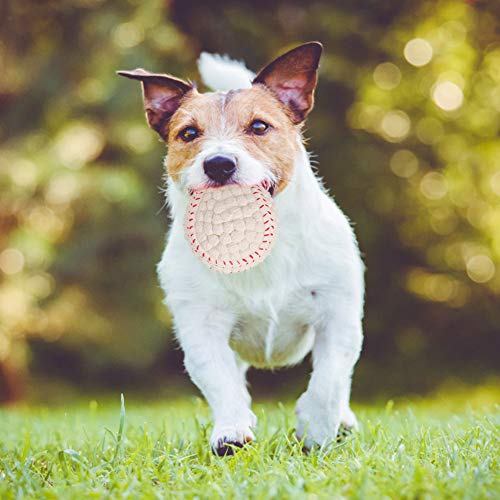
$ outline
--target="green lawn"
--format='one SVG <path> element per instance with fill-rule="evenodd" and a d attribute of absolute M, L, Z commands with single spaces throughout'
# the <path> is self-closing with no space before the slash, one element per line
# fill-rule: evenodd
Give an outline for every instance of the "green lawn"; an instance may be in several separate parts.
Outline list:
<path fill-rule="evenodd" d="M 255 405 L 259 421 L 257 441 L 233 457 L 218 458 L 209 453 L 207 436 L 211 430 L 207 406 L 197 398 L 189 397 L 162 403 L 126 402 L 126 413 L 121 415 L 119 399 L 102 404 L 94 401 L 55 408 L 11 408 L 0 411 L 0 498 L 162 498 L 166 497 L 235 498 L 478 498 L 500 498 L 499 465 L 499 440 L 500 408 L 494 404 L 499 392 L 495 390 L 456 399 L 438 398 L 377 406 L 356 408 L 362 430 L 327 452 L 314 451 L 306 456 L 293 436 L 294 417 L 293 406 L 269 402 Z"/>

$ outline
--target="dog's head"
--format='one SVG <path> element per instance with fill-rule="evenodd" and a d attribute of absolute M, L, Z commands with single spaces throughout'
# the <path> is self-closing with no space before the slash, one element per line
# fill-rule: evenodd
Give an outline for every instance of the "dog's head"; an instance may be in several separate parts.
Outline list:
<path fill-rule="evenodd" d="M 290 178 L 300 142 L 301 125 L 313 106 L 318 67 L 322 49 L 321 43 L 311 42 L 295 48 L 279 57 L 261 70 L 252 82 L 251 88 L 226 92 L 199 93 L 193 84 L 164 74 L 153 74 L 141 69 L 118 72 L 119 74 L 142 82 L 145 109 L 149 124 L 168 145 L 166 168 L 173 181 L 186 191 L 231 183 L 250 185 L 261 184 L 273 194 L 284 189 Z"/>

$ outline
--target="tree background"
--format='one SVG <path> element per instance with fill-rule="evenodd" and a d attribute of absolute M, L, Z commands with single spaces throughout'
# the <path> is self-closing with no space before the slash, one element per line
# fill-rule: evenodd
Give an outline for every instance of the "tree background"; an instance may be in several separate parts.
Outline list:
<path fill-rule="evenodd" d="M 500 5 L 494 1 L 385 1 L 381 0 L 295 1 L 147 1 L 66 0 L 44 2 L 7 0 L 0 4 L 0 398 L 5 401 L 21 397 L 47 400 L 76 391 L 135 390 L 156 395 L 192 389 L 182 371 L 182 356 L 173 341 L 170 322 L 155 275 L 169 221 L 164 208 L 162 158 L 166 150 L 144 121 L 139 87 L 114 75 L 116 70 L 142 67 L 197 80 L 196 58 L 203 49 L 245 60 L 254 71 L 282 52 L 303 41 L 320 40 L 325 46 L 314 109 L 305 132 L 325 183 L 354 224 L 367 267 L 365 348 L 355 376 L 354 397 L 373 398 L 430 391 L 444 384 L 465 384 L 498 381 L 500 270 L 500 52 L 499 31 Z M 293 370 L 250 373 L 255 392 L 294 391 L 306 381 L 308 362 Z"/>

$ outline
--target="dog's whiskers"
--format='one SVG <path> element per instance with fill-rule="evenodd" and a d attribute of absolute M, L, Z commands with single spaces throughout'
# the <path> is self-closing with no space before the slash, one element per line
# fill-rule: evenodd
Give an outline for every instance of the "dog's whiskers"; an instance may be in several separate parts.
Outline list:
<path fill-rule="evenodd" d="M 167 188 L 160 186 L 158 186 L 159 193 L 163 194 L 164 200 L 164 201 L 162 205 L 156 213 L 155 215 L 157 216 L 166 208 L 168 204 L 167 193 L 168 192 Z"/>

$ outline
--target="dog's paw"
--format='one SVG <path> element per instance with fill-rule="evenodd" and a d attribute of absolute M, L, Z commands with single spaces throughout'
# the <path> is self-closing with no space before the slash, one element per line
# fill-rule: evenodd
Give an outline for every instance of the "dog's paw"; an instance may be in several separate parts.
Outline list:
<path fill-rule="evenodd" d="M 338 444 L 339 443 L 343 442 L 352 432 L 353 431 L 353 427 L 347 426 L 345 424 L 341 423 L 338 431 L 336 440 Z"/>
<path fill-rule="evenodd" d="M 210 441 L 211 448 L 214 454 L 221 456 L 233 455 L 237 449 L 242 447 L 255 439 L 254 435 L 249 425 L 216 425 L 212 434 Z"/>
<path fill-rule="evenodd" d="M 298 419 L 296 433 L 298 439 L 303 442 L 304 448 L 307 450 L 315 446 L 325 447 L 331 443 L 336 442 L 341 423 L 340 418 L 340 413 L 335 414 L 335 408 L 329 408 L 319 399 L 312 397 L 306 391 L 299 399 L 296 406 L 296 412 Z"/>
<path fill-rule="evenodd" d="M 212 443 L 211 446 L 212 451 L 215 455 L 222 456 L 227 456 L 234 455 L 238 448 L 243 448 L 244 445 L 253 440 L 248 436 L 241 440 L 236 441 L 225 437 L 218 439 L 216 443 Z"/>
<path fill-rule="evenodd" d="M 352 410 L 348 407 L 341 410 L 341 422 L 339 431 L 339 435 L 345 435 L 350 433 L 359 429 L 359 425 L 356 417 Z"/>

